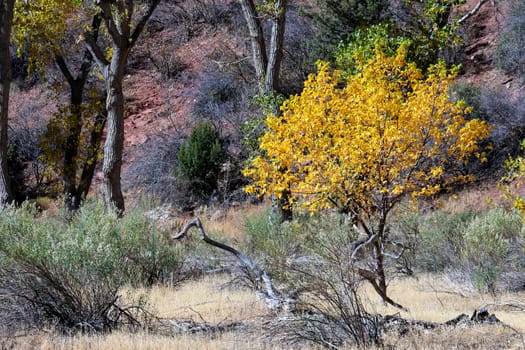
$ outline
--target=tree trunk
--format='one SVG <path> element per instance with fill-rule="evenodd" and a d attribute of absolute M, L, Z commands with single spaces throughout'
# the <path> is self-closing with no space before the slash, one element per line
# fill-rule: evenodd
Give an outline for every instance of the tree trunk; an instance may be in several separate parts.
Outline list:
<path fill-rule="evenodd" d="M 264 34 L 260 19 L 257 14 L 255 5 L 253 0 L 240 0 L 242 9 L 248 28 L 250 36 L 254 66 L 256 72 L 256 76 L 260 92 L 265 93 L 265 73 L 267 69 L 267 61 L 268 63 Z"/>
<path fill-rule="evenodd" d="M 387 288 L 385 272 L 384 267 L 384 256 L 382 252 L 382 242 L 380 235 L 374 243 L 373 248 L 373 252 L 375 263 L 375 270 L 376 282 L 378 286 L 381 291 L 381 296 L 386 304 L 385 296 L 387 296 Z"/>
<path fill-rule="evenodd" d="M 0 204 L 5 204 L 11 202 L 13 198 L 11 190 L 8 172 L 7 159 L 8 135 L 8 108 L 10 88 L 12 73 L 10 50 L 9 51 L 13 14 L 14 0 L 0 0 Z"/>
<path fill-rule="evenodd" d="M 244 16 L 249 30 L 252 49 L 252 53 L 259 93 L 266 95 L 270 95 L 279 91 L 279 73 L 283 54 L 283 50 L 285 27 L 287 4 L 287 0 L 278 0 L 274 6 L 274 13 L 270 14 L 271 18 L 271 29 L 269 47 L 269 53 L 266 52 L 266 44 L 263 30 L 260 18 L 262 17 L 257 13 L 254 1 L 250 0 L 240 0 Z M 279 222 L 288 221 L 292 219 L 292 210 L 284 205 L 289 199 L 289 193 L 284 193 L 280 199 L 272 198 L 272 219 L 278 218 Z M 278 106 L 273 106 L 273 113 L 278 113 Z"/>
<path fill-rule="evenodd" d="M 88 48 L 102 71 L 104 77 L 107 96 L 106 102 L 107 120 L 107 133 L 104 148 L 103 175 L 103 190 L 106 203 L 109 210 L 116 210 L 119 215 L 123 214 L 124 209 L 124 200 L 121 188 L 121 173 L 124 138 L 124 98 L 122 86 L 127 59 L 131 49 L 135 44 L 158 4 L 161 0 L 153 0 L 142 2 L 142 7 L 136 2 L 130 0 L 126 1 L 119 1 L 116 7 L 114 1 L 108 0 L 100 0 L 95 3 L 111 39 L 112 57 L 108 63 L 105 52 L 96 42 L 93 36 L 88 33 L 84 36 Z M 142 15 L 134 22 L 133 17 L 136 9 L 143 10 Z M 132 23 L 136 23 L 135 28 L 132 28 Z"/>
<path fill-rule="evenodd" d="M 94 125 L 95 130 L 92 131 L 90 141 L 88 145 L 88 154 L 84 164 L 82 172 L 83 175 L 77 187 L 78 161 L 78 156 L 81 140 L 81 134 L 84 120 L 83 115 L 82 106 L 84 102 L 84 91 L 87 80 L 92 68 L 93 60 L 93 56 L 87 48 L 83 56 L 78 75 L 74 77 L 67 65 L 66 61 L 62 55 L 56 55 L 55 62 L 66 79 L 70 89 L 70 112 L 69 119 L 67 123 L 67 139 L 63 146 L 64 155 L 62 171 L 64 196 L 68 210 L 73 212 L 79 209 L 82 200 L 87 195 L 94 173 L 94 169 L 96 166 L 96 155 L 100 142 L 101 129 L 98 129 L 101 125 L 99 116 L 97 116 Z M 98 38 L 99 30 L 102 19 L 100 15 L 94 15 L 91 28 L 91 36 L 95 43 Z M 86 167 L 88 170 L 86 174 Z"/>
<path fill-rule="evenodd" d="M 63 182 L 65 199 L 67 202 L 67 206 L 70 211 L 77 210 L 81 199 L 77 198 L 76 187 L 77 161 L 80 137 L 82 126 L 82 122 L 83 84 L 76 80 L 74 83 L 70 85 L 71 93 L 71 113 L 69 117 L 70 119 L 66 126 L 68 135 L 64 147 Z"/>
<path fill-rule="evenodd" d="M 289 201 L 291 194 L 289 191 L 283 191 L 280 198 L 277 198 L 274 194 L 271 199 L 272 204 L 271 217 L 271 221 L 280 224 L 289 221 L 293 220 L 293 211 L 289 205 Z"/>
<path fill-rule="evenodd" d="M 105 113 L 99 113 L 97 116 L 92 130 L 91 130 L 86 159 L 88 160 L 84 165 L 76 191 L 77 197 L 79 200 L 84 199 L 87 195 L 93 179 L 97 163 L 98 151 L 107 117 Z M 75 208 L 78 209 L 80 203 L 78 203 Z"/>
<path fill-rule="evenodd" d="M 122 157 L 124 141 L 124 98 L 122 85 L 129 49 L 124 49 L 114 48 L 111 63 L 106 68 L 104 72 L 104 77 L 106 84 L 107 97 L 106 101 L 107 119 L 107 133 L 104 148 L 103 175 L 103 189 L 107 207 L 120 213 L 124 212 L 124 200 L 121 188 L 121 177 Z"/>
<path fill-rule="evenodd" d="M 377 285 L 381 292 L 380 294 L 384 302 L 387 303 L 387 287 L 384 264 L 384 250 L 383 243 L 386 238 L 386 219 L 388 212 L 384 209 L 380 209 L 380 217 L 377 230 L 377 239 L 373 242 L 372 251 L 375 264 L 375 271 L 376 281 Z"/>
<path fill-rule="evenodd" d="M 278 12 L 272 19 L 272 25 L 270 41 L 269 54 L 266 71 L 265 82 L 265 93 L 269 93 L 275 91 L 279 91 L 279 75 L 283 52 L 284 38 L 285 30 L 286 12 L 287 0 L 278 0 L 276 6 Z"/>

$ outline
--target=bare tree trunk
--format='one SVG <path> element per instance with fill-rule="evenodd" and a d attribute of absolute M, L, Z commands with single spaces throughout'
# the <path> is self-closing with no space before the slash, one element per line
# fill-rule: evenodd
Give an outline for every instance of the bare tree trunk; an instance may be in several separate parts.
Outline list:
<path fill-rule="evenodd" d="M 275 91 L 279 91 L 279 75 L 283 52 L 286 16 L 287 0 L 278 0 L 275 6 L 277 12 L 272 19 L 272 24 L 270 42 L 268 63 L 267 64 L 265 80 L 265 93 L 269 93 Z"/>
<path fill-rule="evenodd" d="M 378 236 L 378 239 L 374 243 L 373 248 L 373 252 L 375 263 L 375 268 L 376 282 L 381 292 L 380 295 L 386 303 L 385 297 L 387 294 L 387 288 L 385 272 L 384 265 L 384 257 L 382 253 L 382 249 L 381 236 Z"/>
<path fill-rule="evenodd" d="M 253 0 L 240 0 L 241 5 L 248 28 L 250 36 L 254 66 L 256 73 L 256 77 L 260 93 L 268 94 L 279 90 L 279 74 L 283 52 L 284 37 L 287 5 L 287 0 L 277 0 L 276 4 L 272 5 L 274 13 L 268 14 L 258 14 Z M 271 29 L 269 47 L 268 53 L 261 19 L 264 16 L 269 16 L 271 23 Z"/>
<path fill-rule="evenodd" d="M 81 200 L 86 198 L 90 188 L 95 172 L 97 161 L 99 147 L 102 137 L 103 130 L 108 116 L 104 112 L 98 114 L 90 134 L 90 140 L 88 144 L 88 148 L 86 157 L 87 161 L 84 165 L 76 191 L 76 198 Z M 74 208 L 78 209 L 80 203 L 73 203 Z"/>
<path fill-rule="evenodd" d="M 5 204 L 11 202 L 13 198 L 11 190 L 8 172 L 7 159 L 8 135 L 8 111 L 10 87 L 12 77 L 11 58 L 9 49 L 13 15 L 14 0 L 0 0 L 0 204 Z"/>
<path fill-rule="evenodd" d="M 253 0 L 240 0 L 242 9 L 248 28 L 250 36 L 254 66 L 260 92 L 264 92 L 265 73 L 267 69 L 267 61 L 268 63 L 264 34 L 260 19 L 257 14 L 256 8 Z"/>
<path fill-rule="evenodd" d="M 354 250 L 350 258 L 352 260 L 356 260 L 359 252 L 366 247 L 370 246 L 372 257 L 372 263 L 374 266 L 370 269 L 358 268 L 358 272 L 360 276 L 369 282 L 384 302 L 403 310 L 407 310 L 402 305 L 397 303 L 388 296 L 384 263 L 385 253 L 383 243 L 385 241 L 387 232 L 386 227 L 386 217 L 389 212 L 385 211 L 379 220 L 379 224 L 376 233 L 367 227 L 362 220 L 356 220 L 354 226 L 356 230 L 362 238 L 355 242 Z"/>
<path fill-rule="evenodd" d="M 273 6 L 273 13 L 267 14 L 258 14 L 253 0 L 240 0 L 243 12 L 249 31 L 254 65 L 259 92 L 267 96 L 279 91 L 280 85 L 279 75 L 283 52 L 285 27 L 287 6 L 287 0 L 278 0 Z M 289 193 L 284 193 L 280 199 L 272 197 L 272 219 L 277 218 L 280 222 L 284 221 L 288 221 L 292 219 L 292 210 L 285 205 L 289 200 Z M 266 52 L 267 47 L 261 22 L 262 16 L 269 16 L 271 23 L 271 29 L 269 47 L 269 53 Z M 274 113 L 278 113 L 278 106 L 274 106 Z"/>
<path fill-rule="evenodd" d="M 95 38 L 89 33 L 84 34 L 87 46 L 103 73 L 107 96 L 106 102 L 107 120 L 107 134 L 104 149 L 103 174 L 103 192 L 108 209 L 115 210 L 121 215 L 124 210 L 124 200 L 121 187 L 121 177 L 122 157 L 124 141 L 124 96 L 122 86 L 128 56 L 158 4 L 161 0 L 153 0 L 142 2 L 143 7 L 139 7 L 138 1 L 118 1 L 116 7 L 114 1 L 108 0 L 100 0 L 95 3 L 111 39 L 112 58 L 110 62 L 106 58 L 105 51 L 97 44 Z M 138 9 L 143 10 L 142 14 L 135 19 L 134 12 Z M 134 29 L 132 23 L 136 23 Z"/>
<path fill-rule="evenodd" d="M 121 213 L 125 210 L 124 199 L 121 188 L 121 175 L 122 159 L 124 140 L 124 97 L 122 87 L 122 83 L 129 50 L 116 49 L 113 53 L 111 64 L 106 69 L 104 73 L 107 95 L 106 105 L 108 122 L 107 123 L 107 133 L 104 148 L 103 175 L 103 190 L 107 207 Z"/>
<path fill-rule="evenodd" d="M 80 137 L 82 125 L 82 118 L 83 86 L 80 82 L 75 81 L 70 85 L 71 93 L 71 97 L 70 101 L 71 105 L 71 111 L 67 125 L 67 131 L 68 135 L 64 145 L 63 174 L 63 182 L 64 192 L 69 210 L 76 210 L 75 205 L 72 204 L 76 201 L 76 181 L 78 150 L 80 142 Z"/>

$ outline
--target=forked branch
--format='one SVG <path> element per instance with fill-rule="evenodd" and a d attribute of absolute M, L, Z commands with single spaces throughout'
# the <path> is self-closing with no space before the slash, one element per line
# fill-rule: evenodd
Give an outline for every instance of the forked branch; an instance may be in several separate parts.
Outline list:
<path fill-rule="evenodd" d="M 238 259 L 254 273 L 259 281 L 263 281 L 265 288 L 264 294 L 267 299 L 267 305 L 272 309 L 277 307 L 284 301 L 275 290 L 269 275 L 266 271 L 262 269 L 248 257 L 239 251 L 227 245 L 209 238 L 204 229 L 199 218 L 195 218 L 186 224 L 181 231 L 172 237 L 175 240 L 183 238 L 193 226 L 197 229 L 201 239 L 205 242 L 220 249 L 224 250 L 234 255 Z"/>

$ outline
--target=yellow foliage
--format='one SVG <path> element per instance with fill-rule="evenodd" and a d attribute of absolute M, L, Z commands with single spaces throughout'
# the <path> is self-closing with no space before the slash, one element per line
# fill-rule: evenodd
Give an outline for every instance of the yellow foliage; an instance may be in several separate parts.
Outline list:
<path fill-rule="evenodd" d="M 80 2 L 75 0 L 33 0 L 29 1 L 18 1 L 15 3 L 14 24 L 14 42 L 18 45 L 19 56 L 26 51 L 29 55 L 29 71 L 44 70 L 46 64 L 54 60 L 56 54 L 64 51 L 64 40 L 68 35 L 68 31 L 79 25 L 78 21 L 82 13 L 79 8 Z"/>
<path fill-rule="evenodd" d="M 341 71 L 332 71 L 328 63 L 318 61 L 318 73 L 309 77 L 301 94 L 292 97 L 282 105 L 282 116 L 271 115 L 267 117 L 268 130 L 260 140 L 261 155 L 252 160 L 244 170 L 244 175 L 254 180 L 245 191 L 262 195 L 272 193 L 279 197 L 285 190 L 290 192 L 292 202 L 309 211 L 317 211 L 333 207 L 352 212 L 363 211 L 388 210 L 405 194 L 414 198 L 433 195 L 449 183 L 471 179 L 464 176 L 455 176 L 445 171 L 451 162 L 465 162 L 474 155 L 481 155 L 479 142 L 488 137 L 491 128 L 478 119 L 467 121 L 463 116 L 471 110 L 463 101 L 453 102 L 449 93 L 458 69 L 448 70 L 442 62 L 431 68 L 426 78 L 414 64 L 405 61 L 406 49 L 402 46 L 392 58 L 377 49 L 375 57 L 360 66 L 357 74 L 343 81 Z"/>
<path fill-rule="evenodd" d="M 505 165 L 505 169 L 507 170 L 508 174 L 502 178 L 499 187 L 503 192 L 508 201 L 512 203 L 513 207 L 519 212 L 524 222 L 525 222 L 525 198 L 522 194 L 521 186 L 523 185 L 525 178 L 525 162 L 523 156 L 519 156 L 515 158 L 511 157 L 506 160 Z M 520 145 L 523 152 L 525 149 L 525 139 Z"/>

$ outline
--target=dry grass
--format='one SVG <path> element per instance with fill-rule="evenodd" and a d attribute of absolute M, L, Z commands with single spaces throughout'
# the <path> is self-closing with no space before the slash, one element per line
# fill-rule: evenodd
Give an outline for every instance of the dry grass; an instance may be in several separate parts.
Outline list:
<path fill-rule="evenodd" d="M 228 278 L 220 275 L 206 277 L 196 281 L 190 281 L 175 289 L 163 286 L 157 286 L 149 290 L 137 290 L 141 294 L 146 294 L 150 303 L 156 311 L 157 315 L 162 318 L 185 319 L 192 319 L 198 322 L 205 321 L 211 324 L 238 321 L 251 321 L 266 312 L 264 303 L 257 299 L 252 290 L 227 287 Z"/>
<path fill-rule="evenodd" d="M 525 293 L 492 295 L 473 293 L 460 286 L 451 286 L 447 280 L 439 276 L 433 275 L 423 275 L 418 278 L 408 278 L 392 281 L 389 286 L 389 295 L 396 301 L 408 308 L 408 312 L 402 311 L 387 305 L 381 304 L 370 286 L 365 286 L 364 291 L 368 297 L 368 304 L 371 309 L 383 315 L 398 313 L 404 318 L 415 319 L 437 322 L 445 322 L 463 313 L 470 315 L 477 309 L 486 305 L 490 313 L 495 313 L 500 320 L 509 326 L 521 332 L 525 332 L 525 311 L 517 312 L 505 305 L 521 300 L 525 300 Z"/>
<path fill-rule="evenodd" d="M 129 333 L 121 331 L 106 335 L 66 337 L 49 332 L 41 332 L 20 338 L 0 340 L 0 348 L 29 349 L 89 349 L 93 350 L 106 349 L 286 349 L 284 345 L 267 343 L 261 328 L 261 316 L 268 312 L 252 291 L 224 287 L 231 277 L 224 275 L 218 275 L 187 283 L 177 290 L 162 286 L 140 291 L 147 294 L 150 302 L 162 318 L 180 320 L 190 318 L 198 322 L 213 324 L 241 321 L 249 325 L 249 330 L 245 328 L 229 332 L 210 334 L 185 334 L 161 335 L 147 332 Z M 499 296 L 495 298 L 488 295 L 470 294 L 463 289 L 449 287 L 444 279 L 429 274 L 418 279 L 402 279 L 394 281 L 390 284 L 391 297 L 409 307 L 410 312 L 401 312 L 401 317 L 441 322 L 451 319 L 461 313 L 471 314 L 474 309 L 489 304 L 489 311 L 493 313 L 505 323 L 520 332 L 525 332 L 525 312 L 513 312 L 509 308 L 493 305 L 507 301 L 525 300 L 525 293 Z M 385 335 L 385 344 L 397 349 L 523 349 L 525 345 L 521 336 L 508 327 L 486 325 L 469 328 L 460 327 L 434 331 L 418 330 L 402 336 L 396 332 Z M 370 309 L 385 314 L 394 314 L 400 310 L 379 304 L 376 295 L 367 288 L 364 288 Z"/>
<path fill-rule="evenodd" d="M 245 335 L 232 333 L 220 334 L 216 336 L 187 335 L 167 336 L 141 332 L 132 334 L 124 332 L 115 332 L 108 335 L 104 335 L 90 336 L 82 335 L 71 337 L 41 334 L 30 336 L 10 342 L 0 343 L 0 348 L 10 348 L 22 350 L 38 349 L 43 350 L 104 350 L 108 349 L 115 350 L 152 350 L 197 349 L 201 350 L 214 349 L 261 349 L 264 345 L 256 339 L 247 339 Z"/>
<path fill-rule="evenodd" d="M 492 185 L 468 188 L 458 193 L 456 193 L 440 201 L 442 204 L 442 208 L 444 211 L 451 212 L 484 211 L 496 206 L 509 206 L 509 200 L 505 198 L 503 191 L 497 188 L 496 184 L 490 184 Z"/>
<path fill-rule="evenodd" d="M 158 286 L 128 293 L 147 295 L 149 303 L 158 316 L 165 320 L 190 320 L 211 325 L 223 325 L 240 321 L 246 326 L 232 331 L 209 334 L 183 334 L 174 330 L 171 334 L 163 330 L 162 334 L 145 332 L 131 333 L 120 331 L 105 335 L 79 335 L 72 337 L 58 335 L 50 330 L 42 331 L 16 338 L 0 338 L 0 349 L 113 349 L 287 349 L 285 345 L 268 343 L 268 335 L 263 332 L 262 321 L 267 313 L 264 303 L 257 299 L 253 291 L 226 286 L 231 279 L 229 275 L 215 275 L 187 282 L 176 288 Z M 525 349 L 525 343 L 520 333 L 525 333 L 525 312 L 504 306 L 515 301 L 524 304 L 525 293 L 492 296 L 476 294 L 466 286 L 451 283 L 443 277 L 435 275 L 423 275 L 416 278 L 394 279 L 389 286 L 389 293 L 392 298 L 409 308 L 409 312 L 402 312 L 392 307 L 381 304 L 375 292 L 365 284 L 362 290 L 364 300 L 370 312 L 386 315 L 399 313 L 403 318 L 439 322 L 447 321 L 463 313 L 471 315 L 474 310 L 485 306 L 509 327 L 489 325 L 470 328 L 463 327 L 435 330 L 417 329 L 406 334 L 399 334 L 396 330 L 383 337 L 385 348 L 402 349 Z M 230 208 L 222 217 L 213 219 L 211 215 L 201 217 L 206 230 L 234 242 L 244 238 L 243 218 L 264 210 L 263 206 Z M 473 205 L 484 195 L 473 192 L 470 197 Z M 446 205 L 454 206 L 452 202 Z"/>
<path fill-rule="evenodd" d="M 245 235 L 244 218 L 251 217 L 263 211 L 267 208 L 267 204 L 259 205 L 253 205 L 247 204 L 236 207 L 232 207 L 227 210 L 222 212 L 218 217 L 214 217 L 215 212 L 212 215 L 204 216 L 202 222 L 207 231 L 212 232 L 221 237 L 225 237 L 234 241 L 242 239 Z"/>
<path fill-rule="evenodd" d="M 439 331 L 417 331 L 412 334 L 405 336 L 401 336 L 398 334 L 390 334 L 385 337 L 385 347 L 395 349 L 419 349 L 423 350 L 432 349 L 446 350 L 451 349 L 461 349 L 470 350 L 474 349 L 485 350 L 520 349 L 524 349 L 525 345 L 523 340 L 523 336 L 507 328 L 499 326 L 477 326 L 467 329 L 461 327 L 455 328 L 449 328 Z"/>

